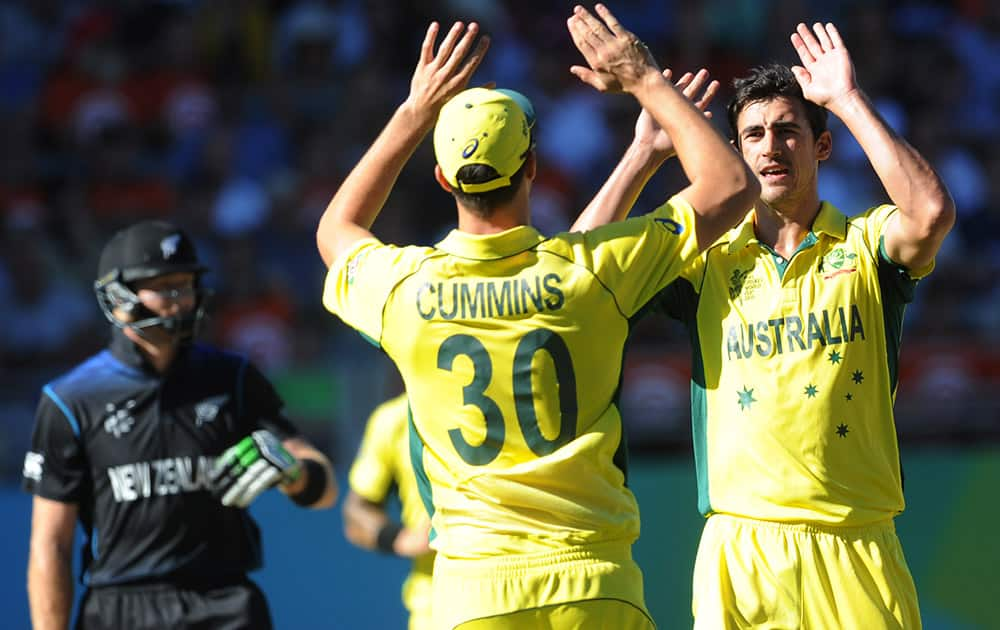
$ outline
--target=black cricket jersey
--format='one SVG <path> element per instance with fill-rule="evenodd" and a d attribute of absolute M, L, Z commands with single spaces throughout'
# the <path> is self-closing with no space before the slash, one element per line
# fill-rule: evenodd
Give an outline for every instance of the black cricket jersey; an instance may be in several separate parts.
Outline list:
<path fill-rule="evenodd" d="M 182 351 L 166 374 L 158 375 L 121 331 L 114 329 L 109 347 L 42 388 L 30 452 L 26 455 L 23 485 L 29 492 L 49 499 L 77 504 L 84 536 L 81 583 L 94 587 L 150 580 L 197 581 L 235 579 L 262 564 L 259 528 L 246 510 L 223 506 L 208 490 L 209 473 L 215 457 L 256 429 L 268 429 L 281 440 L 298 434 L 281 412 L 283 402 L 265 377 L 245 358 L 196 343 Z"/>

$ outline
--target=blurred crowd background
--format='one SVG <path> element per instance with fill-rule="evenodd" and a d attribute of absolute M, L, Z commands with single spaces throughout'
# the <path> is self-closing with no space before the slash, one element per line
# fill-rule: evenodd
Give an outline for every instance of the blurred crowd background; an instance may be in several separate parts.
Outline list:
<path fill-rule="evenodd" d="M 564 27 L 573 3 L 518 0 L 326 0 L 6 0 L 0 7 L 0 479 L 18 479 L 40 386 L 103 345 L 109 331 L 91 292 L 99 250 L 113 230 L 140 219 L 166 217 L 187 228 L 212 271 L 206 281 L 216 292 L 204 338 L 252 357 L 277 384 L 293 418 L 346 469 L 369 411 L 399 386 L 389 363 L 321 307 L 323 269 L 313 237 L 320 214 L 339 183 L 405 96 L 425 27 L 432 20 L 477 19 L 494 42 L 474 82 L 492 81 L 527 93 L 537 109 L 540 169 L 534 190 L 534 220 L 545 234 L 566 229 L 609 172 L 630 139 L 638 107 L 630 97 L 599 95 L 567 71 L 579 59 Z M 661 64 L 680 72 L 705 67 L 725 86 L 712 108 L 721 130 L 730 81 L 758 63 L 795 60 L 788 36 L 802 18 L 836 22 L 853 56 L 860 82 L 886 118 L 939 168 L 957 202 L 959 218 L 930 278 L 922 283 L 906 320 L 896 422 L 904 443 L 1000 439 L 1000 41 L 1000 3 L 991 0 L 931 1 L 818 0 L 659 0 L 610 3 L 619 18 L 645 41 Z M 633 450 L 689 454 L 688 343 L 679 326 L 655 317 L 640 326 L 629 352 L 622 399 Z M 432 179 L 433 154 L 427 141 L 407 168 L 373 230 L 387 242 L 433 244 L 454 225 L 454 204 Z M 821 195 L 851 215 L 888 200 L 863 154 L 843 126 L 833 119 L 834 157 L 821 167 Z M 649 185 L 635 212 L 649 211 L 685 183 L 677 165 L 668 165 Z"/>

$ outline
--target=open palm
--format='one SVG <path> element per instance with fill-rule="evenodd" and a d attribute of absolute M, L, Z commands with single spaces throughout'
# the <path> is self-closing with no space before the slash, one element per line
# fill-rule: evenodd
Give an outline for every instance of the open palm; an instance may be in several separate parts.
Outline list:
<path fill-rule="evenodd" d="M 847 49 L 834 24 L 814 24 L 812 32 L 805 24 L 800 23 L 791 37 L 791 41 L 801 61 L 802 66 L 793 66 L 792 70 L 802 88 L 804 97 L 820 106 L 827 107 L 839 98 L 857 89 L 854 67 Z"/>
<path fill-rule="evenodd" d="M 712 113 L 705 110 L 716 94 L 720 86 L 719 82 L 715 80 L 708 82 L 709 74 L 707 70 L 701 69 L 696 74 L 686 73 L 675 83 L 675 87 L 681 91 L 699 110 L 704 111 L 707 118 L 712 118 Z M 647 110 L 643 109 L 636 122 L 635 129 L 635 137 L 638 141 L 648 143 L 658 153 L 668 158 L 673 156 L 676 152 L 672 139 L 653 119 Z M 662 74 L 668 81 L 672 75 L 671 69 L 665 69 Z"/>

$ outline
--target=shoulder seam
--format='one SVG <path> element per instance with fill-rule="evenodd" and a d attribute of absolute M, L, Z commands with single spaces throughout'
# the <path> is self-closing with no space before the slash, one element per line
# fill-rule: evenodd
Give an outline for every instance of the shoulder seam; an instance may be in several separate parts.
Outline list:
<path fill-rule="evenodd" d="M 701 254 L 698 256 L 704 256 L 705 261 L 700 281 L 696 291 L 699 301 L 708 275 L 707 271 L 709 264 L 709 254 L 715 249 L 729 244 L 732 241 L 724 241 L 712 245 Z M 691 283 L 693 288 L 695 283 Z"/>
<path fill-rule="evenodd" d="M 81 434 L 79 422 L 64 401 L 56 393 L 50 384 L 46 384 L 42 390 L 49 398 L 62 412 L 70 425 L 76 437 L 79 438 Z"/>
<path fill-rule="evenodd" d="M 447 252 L 431 248 L 432 252 L 424 256 L 413 270 L 401 276 L 388 292 L 387 297 L 383 305 L 380 317 L 381 323 L 379 335 L 377 342 L 379 349 L 385 351 L 382 345 L 383 331 L 385 330 L 386 318 L 386 310 L 389 304 L 390 298 L 401 284 L 420 271 L 425 263 L 434 258 L 443 257 L 448 256 Z"/>
<path fill-rule="evenodd" d="M 848 219 L 847 223 L 848 229 L 854 229 L 860 231 L 862 236 L 861 241 L 870 258 L 875 262 L 878 267 L 881 258 L 877 254 L 873 253 L 869 245 L 864 237 L 864 230 L 851 219 Z"/>
<path fill-rule="evenodd" d="M 546 249 L 537 249 L 537 254 L 545 253 L 559 258 L 574 266 L 579 267 L 587 271 L 610 295 L 615 306 L 619 313 L 627 322 L 630 319 L 624 313 L 619 303 L 615 294 L 601 279 L 593 270 L 556 252 Z"/>

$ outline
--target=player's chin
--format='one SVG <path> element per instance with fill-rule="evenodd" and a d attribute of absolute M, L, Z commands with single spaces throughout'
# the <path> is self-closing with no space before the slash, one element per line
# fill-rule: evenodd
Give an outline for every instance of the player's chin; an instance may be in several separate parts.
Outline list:
<path fill-rule="evenodd" d="M 761 186 L 760 199 L 769 205 L 774 206 L 780 204 L 784 201 L 788 200 L 792 195 L 792 188 L 786 185 L 761 182 Z"/>

